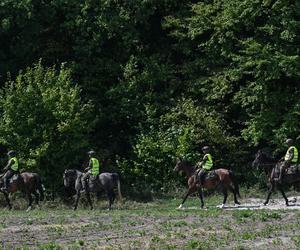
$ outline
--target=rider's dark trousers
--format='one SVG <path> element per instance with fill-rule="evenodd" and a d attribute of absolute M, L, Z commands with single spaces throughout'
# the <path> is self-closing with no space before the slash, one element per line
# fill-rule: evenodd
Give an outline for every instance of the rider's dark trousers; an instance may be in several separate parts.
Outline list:
<path fill-rule="evenodd" d="M 91 174 L 88 170 L 88 172 L 82 175 L 81 179 L 82 187 L 84 188 L 88 187 L 87 182 L 88 182 L 88 178 L 89 178 Z"/>
<path fill-rule="evenodd" d="M 208 171 L 202 168 L 199 173 L 200 184 L 203 185 L 206 175 Z"/>
<path fill-rule="evenodd" d="M 279 180 L 282 181 L 282 176 L 283 178 L 284 171 L 292 165 L 292 163 L 285 161 L 284 162 L 281 166 L 280 169 Z"/>
<path fill-rule="evenodd" d="M 18 172 L 11 169 L 9 169 L 5 174 L 3 178 L 4 186 L 5 189 L 7 189 L 9 183 L 9 179 L 15 174 Z"/>

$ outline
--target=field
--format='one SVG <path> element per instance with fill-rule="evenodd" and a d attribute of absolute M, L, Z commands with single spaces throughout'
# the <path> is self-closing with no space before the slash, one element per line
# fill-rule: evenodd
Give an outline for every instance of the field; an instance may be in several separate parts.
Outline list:
<path fill-rule="evenodd" d="M 274 195 L 275 200 L 269 207 L 260 208 L 261 199 L 243 199 L 244 205 L 239 208 L 232 207 L 232 197 L 229 197 L 228 209 L 220 209 L 216 207 L 223 198 L 219 195 L 214 195 L 206 199 L 207 208 L 202 210 L 198 207 L 199 203 L 195 197 L 188 200 L 184 209 L 176 209 L 181 199 L 158 199 L 148 203 L 142 203 L 130 201 L 126 201 L 122 204 L 117 202 L 113 211 L 106 211 L 104 201 L 97 202 L 93 211 L 83 208 L 83 203 L 78 211 L 72 211 L 65 205 L 47 202 L 40 207 L 27 213 L 17 208 L 11 212 L 2 208 L 0 216 L 0 248 L 5 249 L 146 249 L 289 249 L 300 249 L 300 211 L 296 201 L 288 210 L 277 199 L 280 195 Z"/>

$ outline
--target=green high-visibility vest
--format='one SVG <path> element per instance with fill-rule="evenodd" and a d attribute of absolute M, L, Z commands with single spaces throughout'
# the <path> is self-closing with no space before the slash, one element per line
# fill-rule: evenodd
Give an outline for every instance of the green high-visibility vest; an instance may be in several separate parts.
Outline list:
<path fill-rule="evenodd" d="M 287 151 L 285 156 L 285 160 L 288 160 L 289 156 L 289 151 L 292 149 L 294 149 L 294 155 L 292 159 L 291 160 L 292 163 L 297 163 L 298 161 L 298 151 L 296 147 L 295 146 L 291 146 Z"/>
<path fill-rule="evenodd" d="M 19 167 L 18 161 L 16 157 L 14 157 L 10 159 L 14 161 L 14 163 L 11 167 L 12 170 L 17 171 L 18 171 Z"/>
<path fill-rule="evenodd" d="M 204 169 L 209 171 L 213 166 L 213 162 L 211 154 L 207 154 L 203 157 L 208 159 L 206 160 L 205 164 L 204 162 L 203 169 Z"/>
<path fill-rule="evenodd" d="M 99 173 L 99 161 L 95 158 L 91 158 L 92 166 L 91 172 L 93 176 L 97 176 Z"/>

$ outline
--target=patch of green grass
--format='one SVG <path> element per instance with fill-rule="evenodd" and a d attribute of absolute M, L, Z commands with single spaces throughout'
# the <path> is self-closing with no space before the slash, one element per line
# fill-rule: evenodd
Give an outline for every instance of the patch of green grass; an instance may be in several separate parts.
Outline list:
<path fill-rule="evenodd" d="M 300 236 L 293 236 L 292 239 L 294 242 L 297 248 L 300 248 Z"/>
<path fill-rule="evenodd" d="M 62 250 L 63 248 L 59 245 L 55 243 L 51 243 L 53 242 L 49 243 L 43 244 L 37 247 L 36 250 Z"/>

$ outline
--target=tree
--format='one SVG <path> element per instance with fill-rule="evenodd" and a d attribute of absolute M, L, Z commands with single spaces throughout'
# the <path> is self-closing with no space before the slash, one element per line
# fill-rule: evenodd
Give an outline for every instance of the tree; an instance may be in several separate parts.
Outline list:
<path fill-rule="evenodd" d="M 83 103 L 80 96 L 80 88 L 72 82 L 70 70 L 63 63 L 57 71 L 55 67 L 45 68 L 40 62 L 32 67 L 27 69 L 19 74 L 15 80 L 10 79 L 6 82 L 5 86 L 0 95 L 0 110 L 1 114 L 0 125 L 0 142 L 10 149 L 15 149 L 22 160 L 22 168 L 40 172 L 46 179 L 46 183 L 53 186 L 61 185 L 61 177 L 64 169 L 78 166 L 80 161 L 82 161 L 82 152 L 87 149 L 88 143 L 87 136 L 92 129 L 95 118 L 91 115 L 92 107 L 91 103 Z"/>

